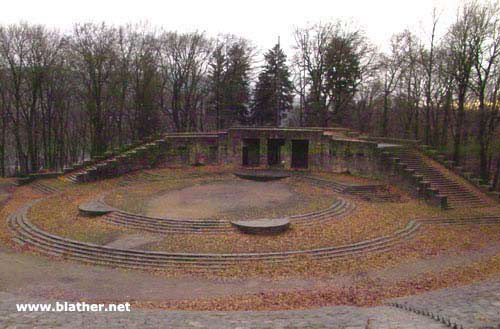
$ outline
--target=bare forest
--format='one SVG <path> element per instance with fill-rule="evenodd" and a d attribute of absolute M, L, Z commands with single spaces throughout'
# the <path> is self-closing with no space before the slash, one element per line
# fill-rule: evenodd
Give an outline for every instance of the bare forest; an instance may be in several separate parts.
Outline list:
<path fill-rule="evenodd" d="M 450 158 L 499 189 L 500 163 L 500 8 L 497 4 L 470 1 L 460 7 L 451 26 L 440 27 L 439 12 L 435 13 L 425 36 L 407 30 L 394 34 L 383 52 L 371 42 L 363 30 L 341 21 L 319 23 L 295 28 L 293 51 L 287 55 L 280 44 L 260 53 L 251 41 L 231 34 L 211 36 L 203 32 L 184 33 L 167 31 L 143 24 L 122 26 L 90 23 L 75 25 L 71 32 L 63 33 L 43 26 L 24 23 L 0 27 L 0 175 L 21 175 L 42 171 L 52 171 L 123 146 L 128 143 L 167 132 L 191 132 L 221 130 L 238 125 L 261 126 L 344 126 L 375 136 L 414 139 L 448 154 Z M 446 33 L 437 33 L 438 27 Z"/>

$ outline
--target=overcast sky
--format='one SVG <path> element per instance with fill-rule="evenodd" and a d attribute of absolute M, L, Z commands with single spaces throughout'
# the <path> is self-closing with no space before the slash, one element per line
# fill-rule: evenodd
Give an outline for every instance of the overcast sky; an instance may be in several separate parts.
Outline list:
<path fill-rule="evenodd" d="M 387 45 L 389 39 L 392 34 L 409 28 L 419 35 L 429 26 L 433 7 L 437 7 L 442 11 L 440 25 L 443 30 L 455 17 L 458 0 L 385 0 L 367 1 L 357 0 L 327 1 L 313 0 L 289 1 L 257 0 L 238 1 L 223 0 L 219 1 L 183 0 L 176 1 L 134 0 L 16 0 L 3 0 L 0 7 L 0 23 L 7 24 L 22 21 L 33 23 L 39 23 L 64 30 L 69 29 L 76 22 L 106 22 L 112 24 L 147 21 L 153 25 L 158 25 L 170 30 L 187 31 L 204 31 L 214 36 L 220 33 L 233 33 L 250 39 L 259 48 L 265 50 L 273 46 L 279 36 L 285 49 L 289 50 L 293 44 L 293 26 L 304 26 L 308 23 L 331 21 L 340 18 L 352 21 L 365 29 L 370 39 L 379 46 Z"/>

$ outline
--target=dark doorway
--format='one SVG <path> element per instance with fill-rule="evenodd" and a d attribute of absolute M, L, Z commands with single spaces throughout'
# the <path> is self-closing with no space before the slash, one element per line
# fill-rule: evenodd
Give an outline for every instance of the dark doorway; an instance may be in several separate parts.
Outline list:
<path fill-rule="evenodd" d="M 291 167 L 294 168 L 301 168 L 305 169 L 308 168 L 308 155 L 309 141 L 307 140 L 292 140 L 292 160 Z"/>
<path fill-rule="evenodd" d="M 283 139 L 268 139 L 267 152 L 268 150 L 268 165 L 271 166 L 277 166 L 281 165 L 281 147 L 285 144 L 285 140 Z"/>
<path fill-rule="evenodd" d="M 178 149 L 179 160 L 180 164 L 189 164 L 189 157 L 190 159 L 189 148 L 186 146 L 179 146 Z"/>
<path fill-rule="evenodd" d="M 218 147 L 216 146 L 211 146 L 209 147 L 208 162 L 210 164 L 217 164 L 218 160 Z"/>
<path fill-rule="evenodd" d="M 242 156 L 242 162 L 243 166 L 259 166 L 260 162 L 260 140 L 258 139 L 243 139 Z"/>

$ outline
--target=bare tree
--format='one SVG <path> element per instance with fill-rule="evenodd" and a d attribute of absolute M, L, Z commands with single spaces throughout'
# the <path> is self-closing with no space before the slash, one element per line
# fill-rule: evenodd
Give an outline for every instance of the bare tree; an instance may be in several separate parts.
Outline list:
<path fill-rule="evenodd" d="M 473 49 L 475 50 L 474 67 L 474 71 L 471 88 L 477 96 L 479 113 L 478 124 L 478 133 L 480 169 L 480 173 L 482 180 L 488 183 L 489 179 L 488 154 L 491 143 L 491 139 L 496 128 L 499 119 L 498 114 L 497 101 L 498 83 L 499 63 L 498 59 L 500 54 L 500 21 L 498 4 L 491 3 L 475 7 L 473 14 L 474 24 Z M 487 97 L 488 90 L 492 93 L 492 98 L 488 102 Z"/>
<path fill-rule="evenodd" d="M 0 30 L 0 54 L 7 79 L 3 85 L 4 89 L 3 100 L 4 108 L 12 124 L 11 127 L 15 138 L 17 158 L 22 173 L 27 173 L 38 170 L 41 165 L 39 158 L 40 137 L 42 137 L 42 144 L 46 147 L 51 141 L 44 138 L 44 126 L 41 119 L 45 119 L 47 113 L 43 97 L 44 86 L 48 81 L 62 47 L 61 38 L 56 34 L 47 30 L 42 26 L 30 26 L 23 23 L 18 25 L 13 25 Z M 45 155 L 49 150 L 45 148 Z"/>
<path fill-rule="evenodd" d="M 463 5 L 460 9 L 457 15 L 456 21 L 450 28 L 446 37 L 446 43 L 449 51 L 448 55 L 451 62 L 450 69 L 450 73 L 454 80 L 454 84 L 456 89 L 457 105 L 455 119 L 454 146 L 453 158 L 456 163 L 461 163 L 463 155 L 462 153 L 464 131 L 466 96 L 470 89 L 472 71 L 474 66 L 477 49 L 476 51 L 477 44 L 473 41 L 477 34 L 479 26 L 478 27 L 474 16 L 478 6 L 476 2 L 471 2 Z"/>
<path fill-rule="evenodd" d="M 388 55 L 381 54 L 379 59 L 380 65 L 379 64 L 380 69 L 379 74 L 383 75 L 382 79 L 383 83 L 383 107 L 381 123 L 381 136 L 388 136 L 388 132 L 389 114 L 391 102 L 390 97 L 397 87 L 401 74 L 402 55 L 399 45 L 400 42 L 397 34 L 391 38 L 391 53 Z"/>
<path fill-rule="evenodd" d="M 433 107 L 433 103 L 432 90 L 434 85 L 433 81 L 435 70 L 435 66 L 436 30 L 439 18 L 435 7 L 432 15 L 431 32 L 429 44 L 429 49 L 422 48 L 421 53 L 421 63 L 425 72 L 425 81 L 424 85 L 425 95 L 425 143 L 429 145 L 431 142 L 432 117 Z"/>
<path fill-rule="evenodd" d="M 306 72 L 307 78 L 300 81 L 307 83 L 303 89 L 307 90 L 306 105 L 309 123 L 327 126 L 331 120 L 340 122 L 342 112 L 346 109 L 346 105 L 353 99 L 359 85 L 365 75 L 370 73 L 373 69 L 375 54 L 373 47 L 369 44 L 362 30 L 358 29 L 353 29 L 339 21 L 335 23 L 319 24 L 301 29 L 296 29 L 294 34 L 296 43 L 295 48 L 298 54 L 294 58 L 294 63 L 298 72 Z"/>
<path fill-rule="evenodd" d="M 163 106 L 163 110 L 170 119 L 177 131 L 196 131 L 199 127 L 197 118 L 202 111 L 203 98 L 206 97 L 206 92 L 201 88 L 204 78 L 207 73 L 212 44 L 210 40 L 202 33 L 195 32 L 186 34 L 172 33 L 163 33 L 160 38 L 161 42 L 161 66 L 163 91 L 167 96 L 168 102 L 162 102 Z"/>
<path fill-rule="evenodd" d="M 75 71 L 79 73 L 82 85 L 82 97 L 89 120 L 91 149 L 89 153 L 93 156 L 102 154 L 106 149 L 108 144 L 107 131 L 107 127 L 109 123 L 109 102 L 111 86 L 111 78 L 116 62 L 115 48 L 117 37 L 117 32 L 115 28 L 109 27 L 104 24 L 97 25 L 89 23 L 75 26 L 71 47 L 74 55 L 72 64 Z"/>

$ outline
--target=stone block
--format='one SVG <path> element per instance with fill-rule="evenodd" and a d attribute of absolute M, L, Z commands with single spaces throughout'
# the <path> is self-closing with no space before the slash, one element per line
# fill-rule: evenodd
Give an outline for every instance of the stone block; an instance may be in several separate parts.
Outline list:
<path fill-rule="evenodd" d="M 436 161 L 440 162 L 444 162 L 446 158 L 446 156 L 441 154 L 438 154 L 434 157 Z"/>
<path fill-rule="evenodd" d="M 21 186 L 32 182 L 35 179 L 31 176 L 24 176 L 26 177 L 21 177 L 17 178 L 16 184 L 17 186 Z"/>
<path fill-rule="evenodd" d="M 396 166 L 398 166 L 396 167 L 403 170 L 406 169 L 408 165 L 406 164 L 408 163 L 402 162 L 398 162 Z"/>
<path fill-rule="evenodd" d="M 483 192 L 489 192 L 491 187 L 489 184 L 480 184 L 479 187 Z"/>
<path fill-rule="evenodd" d="M 428 189 L 427 187 L 426 194 L 427 198 L 431 198 L 434 197 L 434 196 L 439 194 L 439 190 L 437 188 L 429 187 Z"/>
<path fill-rule="evenodd" d="M 381 153 L 382 157 L 382 158 L 386 158 L 387 159 L 391 157 L 392 155 L 392 153 L 388 151 L 385 151 Z"/>
<path fill-rule="evenodd" d="M 88 181 L 94 181 L 98 179 L 99 177 L 98 173 L 98 169 L 94 168 L 87 170 L 87 175 Z"/>
<path fill-rule="evenodd" d="M 481 184 L 482 180 L 480 178 L 473 177 L 469 179 L 471 180 L 470 181 L 475 185 L 479 187 Z"/>
<path fill-rule="evenodd" d="M 423 144 L 425 145 L 420 145 L 419 148 L 420 150 L 425 151 L 429 149 L 431 147 L 428 145 Z"/>
<path fill-rule="evenodd" d="M 426 197 L 427 195 L 427 189 L 430 188 L 430 182 L 421 180 L 421 181 L 418 182 L 418 187 L 419 195 L 422 197 Z"/>
<path fill-rule="evenodd" d="M 445 161 L 444 160 L 444 165 L 448 168 L 450 169 L 454 167 L 455 163 L 455 161 L 449 160 Z"/>
<path fill-rule="evenodd" d="M 88 174 L 86 173 L 80 173 L 76 175 L 75 178 L 77 182 L 83 183 L 88 181 Z"/>
<path fill-rule="evenodd" d="M 423 176 L 418 174 L 414 174 L 413 176 L 412 174 L 411 180 L 414 185 L 418 187 L 419 181 L 420 183 L 423 179 Z"/>
<path fill-rule="evenodd" d="M 438 195 L 434 195 L 431 200 L 433 204 L 434 204 L 444 210 L 449 208 L 447 196 L 442 195 L 440 194 L 436 194 Z"/>
<path fill-rule="evenodd" d="M 498 202 L 500 202 L 500 192 L 496 191 L 492 191 L 494 192 L 488 192 L 488 195 Z"/>

